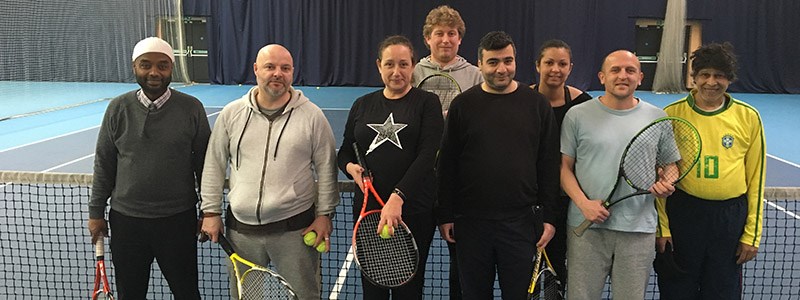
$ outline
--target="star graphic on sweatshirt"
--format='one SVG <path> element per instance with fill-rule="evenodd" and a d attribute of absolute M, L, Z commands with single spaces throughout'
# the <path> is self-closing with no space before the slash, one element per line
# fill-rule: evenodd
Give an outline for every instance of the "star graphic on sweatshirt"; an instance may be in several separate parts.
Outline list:
<path fill-rule="evenodd" d="M 394 123 L 393 113 L 390 113 L 386 120 L 385 120 L 383 124 L 366 124 L 373 130 L 378 133 L 377 134 L 370 145 L 368 150 L 365 155 L 371 152 L 386 141 L 390 142 L 399 148 L 402 149 L 398 133 L 408 125 L 406 124 Z"/>

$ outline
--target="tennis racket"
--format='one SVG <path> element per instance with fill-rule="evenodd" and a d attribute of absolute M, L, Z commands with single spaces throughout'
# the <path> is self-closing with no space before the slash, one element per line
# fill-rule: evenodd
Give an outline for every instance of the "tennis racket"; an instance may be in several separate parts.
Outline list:
<path fill-rule="evenodd" d="M 675 117 L 664 117 L 653 121 L 634 136 L 624 150 L 619 166 L 617 179 L 612 190 L 605 199 L 602 205 L 607 208 L 632 197 L 649 193 L 648 189 L 660 178 L 674 184 L 681 180 L 696 164 L 699 159 L 702 143 L 696 128 L 686 120 Z M 621 179 L 637 191 L 613 200 L 612 199 Z M 588 219 L 573 231 L 577 236 L 581 236 L 592 224 Z"/>
<path fill-rule="evenodd" d="M 385 204 L 374 188 L 370 171 L 359 151 L 358 143 L 353 143 L 353 148 L 356 154 L 357 162 L 364 170 L 362 174 L 362 186 L 364 197 L 359 217 L 354 227 L 352 241 L 356 262 L 365 277 L 376 285 L 389 288 L 400 286 L 410 281 L 416 273 L 419 256 L 418 248 L 411 232 L 402 221 L 393 230 L 393 236 L 387 239 L 381 238 L 377 230 L 380 222 L 381 214 L 381 209 L 366 211 L 369 195 L 373 195 L 382 208 Z"/>
<path fill-rule="evenodd" d="M 544 248 L 538 248 L 536 256 L 532 278 L 528 290 L 528 295 L 527 299 L 544 300 L 563 300 L 564 296 L 562 293 L 562 285 L 551 264 Z"/>
<path fill-rule="evenodd" d="M 288 299 L 295 300 L 297 297 L 290 284 L 280 275 L 265 267 L 258 265 L 239 256 L 235 251 L 231 243 L 221 234 L 218 237 L 219 244 L 228 255 L 233 266 L 237 284 L 239 299 L 246 299 L 250 300 L 263 299 Z"/>
<path fill-rule="evenodd" d="M 114 299 L 107 276 L 104 260 L 104 238 L 101 237 L 96 241 L 95 246 L 96 263 L 95 272 L 95 278 L 92 296 L 92 300 L 112 300 Z"/>
<path fill-rule="evenodd" d="M 451 75 L 439 72 L 426 77 L 416 86 L 419 88 L 436 94 L 439 98 L 442 108 L 443 115 L 446 117 L 450 105 L 452 101 L 457 95 L 461 93 L 461 88 L 455 79 Z"/>

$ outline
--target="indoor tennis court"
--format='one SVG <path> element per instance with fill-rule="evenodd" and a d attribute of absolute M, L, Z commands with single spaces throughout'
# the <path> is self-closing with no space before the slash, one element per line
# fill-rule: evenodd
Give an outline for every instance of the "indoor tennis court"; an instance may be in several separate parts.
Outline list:
<path fill-rule="evenodd" d="M 559 36 L 572 43 L 576 66 L 569 82 L 595 96 L 603 94 L 595 73 L 605 53 L 618 48 L 637 50 L 644 69 L 656 66 L 638 40 L 662 26 L 668 0 L 645 4 L 634 0 L 611 3 L 596 1 L 507 1 L 508 8 L 487 8 L 469 1 L 435 1 L 430 3 L 399 1 L 341 1 L 326 3 L 291 1 L 123 1 L 70 1 L 5 1 L 0 4 L 0 22 L 5 30 L 0 33 L 0 168 L 0 248 L 3 269 L 0 273 L 0 297 L 7 299 L 82 299 L 88 297 L 94 277 L 94 257 L 86 226 L 95 144 L 105 109 L 112 98 L 138 87 L 130 70 L 131 47 L 142 38 L 155 35 L 174 40 L 177 62 L 171 88 L 201 99 L 212 126 L 223 106 L 245 94 L 255 83 L 251 66 L 257 50 L 266 43 L 283 43 L 295 56 L 295 86 L 323 110 L 333 129 L 337 144 L 341 147 L 344 124 L 354 99 L 381 88 L 375 65 L 375 45 L 387 34 L 401 33 L 412 39 L 419 57 L 427 54 L 420 32 L 427 10 L 444 3 L 461 10 L 469 32 L 461 44 L 461 55 L 474 63 L 477 41 L 488 30 L 507 30 L 518 42 L 517 80 L 529 85 L 534 80 L 533 59 L 541 41 Z M 800 141 L 794 135 L 800 124 L 800 65 L 791 52 L 798 43 L 800 24 L 791 12 L 800 11 L 800 3 L 778 0 L 774 7 L 738 0 L 742 11 L 733 11 L 737 5 L 721 0 L 687 4 L 687 33 L 702 26 L 702 41 L 734 41 L 740 60 L 740 81 L 731 86 L 732 95 L 758 109 L 763 121 L 768 154 L 764 234 L 757 258 L 744 266 L 744 299 L 794 299 L 800 296 L 800 156 Z M 361 299 L 360 277 L 354 261 L 348 259 L 353 224 L 348 214 L 352 211 L 353 183 L 340 174 L 342 203 L 337 209 L 331 251 L 322 255 L 322 297 L 326 299 Z M 214 243 L 198 244 L 201 295 L 207 299 L 226 299 L 229 294 L 224 252 Z M 428 260 L 424 299 L 448 299 L 449 260 L 446 245 L 436 232 Z M 653 93 L 647 85 L 637 91 L 636 96 L 661 108 L 685 96 L 686 92 L 671 94 Z M 147 299 L 171 299 L 169 287 L 155 264 Z M 569 9 L 590 17 L 554 22 L 544 21 L 556 11 Z M 646 299 L 659 299 L 653 273 Z M 275 20 L 243 20 L 244 16 L 272 13 Z M 604 23 L 603 31 L 616 32 L 611 36 L 582 29 Z M 370 19 L 355 11 L 371 11 Z M 304 16 L 290 21 L 286 15 Z M 343 24 L 342 19 L 362 21 Z M 63 15 L 84 16 L 77 20 Z M 105 258 L 113 262 L 113 252 Z"/>

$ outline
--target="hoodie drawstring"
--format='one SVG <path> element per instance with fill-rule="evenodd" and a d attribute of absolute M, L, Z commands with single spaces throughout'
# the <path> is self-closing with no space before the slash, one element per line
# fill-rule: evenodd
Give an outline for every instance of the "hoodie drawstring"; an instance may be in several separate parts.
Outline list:
<path fill-rule="evenodd" d="M 235 169 L 238 170 L 240 166 L 240 148 L 243 137 L 252 115 L 252 110 L 248 110 L 248 117 L 247 115 L 246 121 L 243 127 L 237 143 L 236 152 L 236 164 Z"/>
<path fill-rule="evenodd" d="M 276 147 L 275 147 L 273 160 L 276 160 L 279 146 L 282 136 L 285 130 L 288 123 L 291 118 L 294 108 L 291 108 L 289 112 L 286 120 L 279 134 L 278 139 L 276 142 Z"/>
<path fill-rule="evenodd" d="M 235 167 L 237 171 L 240 166 L 240 151 L 242 140 L 244 136 L 245 132 L 250 120 L 253 113 L 253 109 L 250 109 L 245 123 L 240 134 L 236 149 L 236 165 Z M 289 112 L 286 120 L 280 131 L 276 144 L 273 156 L 273 160 L 277 160 L 277 154 L 281 139 L 290 120 L 294 109 L 294 106 Z M 291 95 L 287 105 L 292 100 Z"/>

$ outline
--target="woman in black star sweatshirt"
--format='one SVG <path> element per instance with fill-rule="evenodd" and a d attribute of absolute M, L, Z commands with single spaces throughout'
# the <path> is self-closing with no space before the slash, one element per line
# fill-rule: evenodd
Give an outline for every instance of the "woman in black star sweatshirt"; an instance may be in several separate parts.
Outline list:
<path fill-rule="evenodd" d="M 358 163 L 351 143 L 357 142 L 374 178 L 374 186 L 381 198 L 386 200 L 386 205 L 382 210 L 380 227 L 386 224 L 393 226 L 402 220 L 412 231 L 420 252 L 417 274 L 407 285 L 391 289 L 391 295 L 396 299 L 422 299 L 425 265 L 435 226 L 433 208 L 435 189 L 434 161 L 441 137 L 443 126 L 440 103 L 436 95 L 410 86 L 414 64 L 413 46 L 407 38 L 400 36 L 390 36 L 380 44 L 376 64 L 385 85 L 383 89 L 360 97 L 353 104 L 345 127 L 344 140 L 338 154 L 338 164 L 340 169 L 360 185 L 362 169 Z M 361 276 L 365 299 L 386 298 L 390 291 L 372 284 Z M 359 189 L 355 194 L 353 206 L 353 218 L 357 220 L 362 204 L 363 194 Z M 379 204 L 370 196 L 367 210 L 380 208 Z"/>

